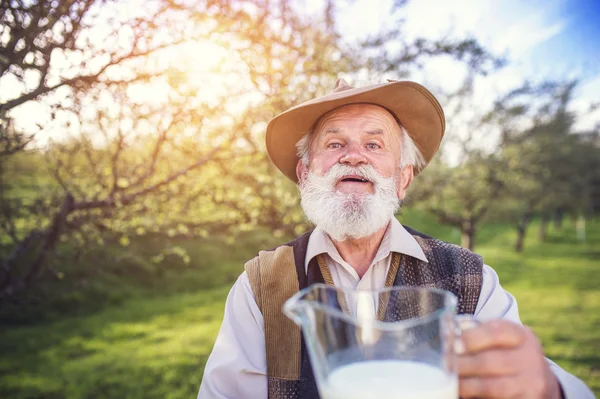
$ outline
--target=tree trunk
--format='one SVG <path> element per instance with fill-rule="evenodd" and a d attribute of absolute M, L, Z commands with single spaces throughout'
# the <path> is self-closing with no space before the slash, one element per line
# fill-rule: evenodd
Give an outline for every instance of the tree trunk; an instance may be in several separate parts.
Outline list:
<path fill-rule="evenodd" d="M 563 214 L 562 210 L 559 209 L 554 212 L 554 228 L 555 230 L 559 230 L 562 228 Z"/>
<path fill-rule="evenodd" d="M 59 212 L 53 217 L 51 225 L 43 232 L 34 231 L 30 233 L 29 237 L 20 244 L 25 245 L 30 239 L 30 237 L 37 237 L 41 238 L 41 242 L 32 261 L 28 265 L 28 270 L 19 278 L 14 281 L 5 281 L 6 285 L 2 285 L 0 292 L 0 300 L 4 298 L 12 296 L 26 287 L 41 271 L 45 264 L 48 253 L 54 250 L 64 227 L 67 217 L 73 211 L 74 199 L 70 192 L 65 198 Z"/>
<path fill-rule="evenodd" d="M 468 249 L 472 251 L 474 250 L 476 229 L 474 223 L 471 221 L 465 221 L 461 226 L 461 246 Z"/>
<path fill-rule="evenodd" d="M 531 217 L 531 212 L 527 211 L 521 217 L 517 226 L 517 239 L 515 243 L 515 252 L 522 252 L 524 245 L 526 231 Z"/>
<path fill-rule="evenodd" d="M 580 215 L 576 223 L 576 228 L 577 240 L 581 242 L 585 242 L 586 240 L 586 220 L 584 215 Z"/>
<path fill-rule="evenodd" d="M 542 216 L 539 228 L 538 235 L 538 240 L 541 242 L 545 242 L 547 237 L 547 230 L 549 219 L 548 215 L 546 214 L 542 214 Z"/>

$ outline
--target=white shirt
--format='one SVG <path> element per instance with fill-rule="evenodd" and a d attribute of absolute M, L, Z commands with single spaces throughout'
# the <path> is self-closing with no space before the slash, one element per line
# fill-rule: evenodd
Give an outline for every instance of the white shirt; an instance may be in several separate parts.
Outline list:
<path fill-rule="evenodd" d="M 263 316 L 255 301 L 247 274 L 243 272 L 230 291 L 226 302 L 223 322 L 211 354 L 206 364 L 198 399 L 230 399 L 267 398 L 266 360 Z M 343 260 L 329 237 L 318 227 L 310 234 L 305 261 L 306 268 L 311 259 L 320 254 L 326 254 L 327 263 L 335 286 L 377 290 L 384 287 L 386 275 L 391 262 L 391 252 L 403 253 L 428 262 L 417 240 L 393 217 L 390 226 L 386 232 L 374 260 L 361 279 L 352 266 Z M 474 316 L 478 320 L 483 322 L 494 319 L 503 319 L 520 323 L 516 299 L 501 287 L 496 272 L 490 267 L 484 264 L 482 288 Z M 566 372 L 553 362 L 549 361 L 550 366 L 562 386 L 566 399 L 594 399 L 594 395 L 581 380 Z"/>

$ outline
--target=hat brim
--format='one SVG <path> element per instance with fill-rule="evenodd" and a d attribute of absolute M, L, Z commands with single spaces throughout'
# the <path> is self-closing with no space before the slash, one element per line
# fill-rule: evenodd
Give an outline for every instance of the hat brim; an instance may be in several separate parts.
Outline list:
<path fill-rule="evenodd" d="M 273 163 L 292 181 L 297 182 L 296 167 L 299 159 L 297 155 L 296 143 L 312 128 L 321 116 L 328 112 L 344 105 L 359 103 L 366 103 L 381 106 L 389 111 L 407 131 L 423 155 L 426 164 L 430 162 L 439 147 L 445 128 L 445 120 L 443 111 L 440 105 L 433 95 L 423 86 L 414 82 L 406 81 L 398 81 L 335 92 L 303 103 L 286 111 L 272 119 L 267 126 L 266 137 L 267 151 Z M 415 170 L 416 175 L 422 170 Z"/>

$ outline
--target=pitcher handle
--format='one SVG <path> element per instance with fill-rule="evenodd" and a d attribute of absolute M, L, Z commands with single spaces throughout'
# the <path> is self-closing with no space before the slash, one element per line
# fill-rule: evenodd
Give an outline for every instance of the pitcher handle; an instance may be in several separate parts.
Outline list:
<path fill-rule="evenodd" d="M 473 315 L 467 314 L 463 314 L 455 316 L 455 333 L 454 348 L 454 352 L 459 355 L 464 353 L 466 349 L 463 342 L 461 338 L 462 334 L 467 330 L 474 328 L 481 324 L 480 322 L 473 317 Z"/>

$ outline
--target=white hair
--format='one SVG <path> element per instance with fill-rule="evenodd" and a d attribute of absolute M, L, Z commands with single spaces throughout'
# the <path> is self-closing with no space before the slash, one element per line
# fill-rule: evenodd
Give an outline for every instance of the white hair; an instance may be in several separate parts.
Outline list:
<path fill-rule="evenodd" d="M 416 170 L 421 170 L 426 164 L 424 157 L 416 144 L 403 126 L 399 124 L 401 132 L 400 143 L 401 151 L 399 167 L 402 168 L 411 164 Z M 310 130 L 301 137 L 296 144 L 297 154 L 298 156 L 307 167 L 310 162 L 310 149 L 314 136 L 314 130 Z"/>

